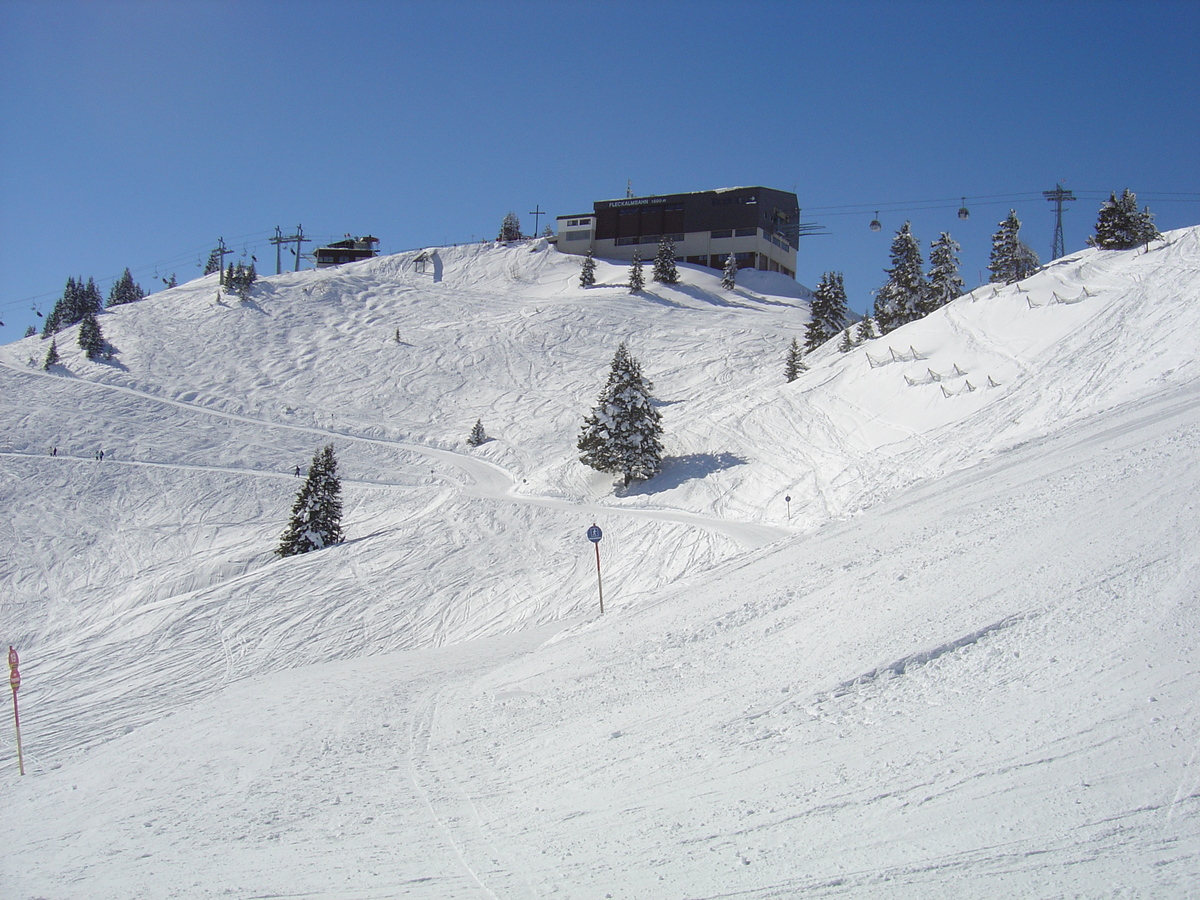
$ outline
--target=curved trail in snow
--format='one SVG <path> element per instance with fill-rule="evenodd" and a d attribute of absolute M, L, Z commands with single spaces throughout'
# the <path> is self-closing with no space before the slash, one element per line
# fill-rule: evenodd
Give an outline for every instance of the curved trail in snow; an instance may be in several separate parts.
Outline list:
<path fill-rule="evenodd" d="M 515 492 L 516 480 L 507 470 L 491 462 L 465 456 L 455 451 L 380 438 L 367 437 L 320 427 L 274 422 L 162 397 L 130 387 L 80 379 L 82 384 L 166 406 L 266 429 L 278 429 L 400 450 L 440 462 L 460 471 L 471 484 L 458 486 L 460 491 L 469 496 L 553 509 L 567 509 L 608 516 L 619 515 L 698 527 L 728 537 L 747 550 L 758 549 L 795 534 L 794 530 L 782 527 L 728 521 L 668 508 L 633 508 L 525 495 Z M 120 460 L 114 459 L 113 463 L 136 464 L 159 467 L 226 472 L 233 471 L 257 476 L 290 477 L 284 474 L 251 469 Z M 19 375 L 38 378 L 57 378 L 57 376 L 30 371 L 1 358 L 0 364 Z M 9 454 L 4 455 L 40 456 L 44 454 Z"/>

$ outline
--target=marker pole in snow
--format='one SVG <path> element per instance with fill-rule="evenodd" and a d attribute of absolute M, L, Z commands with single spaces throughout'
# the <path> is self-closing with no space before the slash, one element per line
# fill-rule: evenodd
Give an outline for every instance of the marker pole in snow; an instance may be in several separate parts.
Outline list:
<path fill-rule="evenodd" d="M 786 495 L 784 499 L 787 506 L 787 512 L 788 520 L 790 523 L 790 503 L 791 499 L 790 495 Z"/>
<path fill-rule="evenodd" d="M 10 684 L 12 692 L 16 733 L 16 741 L 19 769 L 20 775 L 24 776 L 23 758 L 21 740 L 17 694 L 21 681 L 18 667 L 19 663 L 19 657 L 15 648 L 10 645 L 8 653 L 8 662 L 10 670 Z"/>
<path fill-rule="evenodd" d="M 599 549 L 599 544 L 603 535 L 602 530 L 594 523 L 587 531 L 587 538 L 593 542 L 595 548 L 600 611 L 601 616 L 604 613 L 601 571 Z"/>

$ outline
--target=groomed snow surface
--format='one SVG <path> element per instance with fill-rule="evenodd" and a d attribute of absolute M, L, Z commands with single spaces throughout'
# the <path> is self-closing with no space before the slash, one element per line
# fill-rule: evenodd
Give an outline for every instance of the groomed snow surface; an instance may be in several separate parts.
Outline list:
<path fill-rule="evenodd" d="M 14 728 L 0 730 L 0 893 L 6 898 L 405 898 L 1200 897 L 1200 229 L 1184 229 L 1137 251 L 1086 251 L 1054 262 L 1020 285 L 981 288 L 921 321 L 841 355 L 832 343 L 808 356 L 809 370 L 790 385 L 782 377 L 786 347 L 807 322 L 807 292 L 784 278 L 745 271 L 735 293 L 720 290 L 719 273 L 681 266 L 682 284 L 628 295 L 625 267 L 599 262 L 597 287 L 578 288 L 578 261 L 540 242 L 436 249 L 422 269 L 413 253 L 261 280 L 246 303 L 219 293 L 212 275 L 101 316 L 114 361 L 84 360 L 71 327 L 57 336 L 62 365 L 42 371 L 48 342 L 35 336 L 0 348 L 0 604 L 4 641 L 21 651 L 24 778 L 17 773 Z M 623 339 L 656 387 L 667 455 L 661 476 L 627 490 L 578 463 L 574 441 Z M 345 544 L 282 561 L 272 555 L 300 482 L 293 471 L 332 441 L 343 478 Z M 605 613 L 599 616 L 591 523 L 600 524 Z M 466 439 L 479 418 L 492 440 L 472 449 Z"/>

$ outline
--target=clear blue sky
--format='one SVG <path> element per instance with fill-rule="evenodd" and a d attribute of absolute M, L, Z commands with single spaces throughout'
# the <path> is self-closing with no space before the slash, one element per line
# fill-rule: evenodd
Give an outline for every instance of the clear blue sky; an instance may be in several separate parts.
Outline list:
<path fill-rule="evenodd" d="M 756 184 L 796 191 L 806 218 L 829 232 L 802 241 L 797 278 L 812 287 L 826 270 L 843 271 L 852 308 L 866 310 L 883 279 L 891 237 L 907 218 L 925 248 L 945 229 L 959 241 L 968 288 L 985 276 L 991 235 L 1011 206 L 1023 222 L 1022 236 L 1046 260 L 1052 245 L 1053 209 L 1040 195 L 1060 181 L 1082 198 L 1065 215 L 1067 251 L 1084 246 L 1102 197 L 1129 186 L 1152 210 L 1161 229 L 1200 223 L 1200 3 L 1192 2 L 666 2 L 341 2 L 0 0 L 0 302 L 0 341 L 11 342 L 53 305 L 68 276 L 95 277 L 105 290 L 127 265 L 146 289 L 173 272 L 188 281 L 217 239 L 257 254 L 260 271 L 274 272 L 274 226 L 328 239 L 348 233 L 378 235 L 384 252 L 495 236 L 505 213 L 514 210 L 531 232 L 535 205 L 552 216 L 590 210 L 592 201 L 623 196 L 629 179 L 638 195 Z M 963 195 L 972 214 L 965 223 L 955 215 Z M 877 235 L 867 228 L 877 209 L 884 228 Z"/>

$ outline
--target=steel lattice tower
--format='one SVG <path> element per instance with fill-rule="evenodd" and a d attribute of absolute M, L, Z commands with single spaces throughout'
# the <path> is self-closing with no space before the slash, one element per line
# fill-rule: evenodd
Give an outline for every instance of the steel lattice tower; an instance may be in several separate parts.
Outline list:
<path fill-rule="evenodd" d="M 1076 199 L 1071 191 L 1063 188 L 1060 184 L 1056 184 L 1056 188 L 1051 191 L 1043 191 L 1044 198 L 1056 204 L 1055 214 L 1056 218 L 1051 259 L 1058 259 L 1065 255 L 1065 251 L 1062 220 L 1063 206 L 1064 202 L 1072 202 Z"/>

